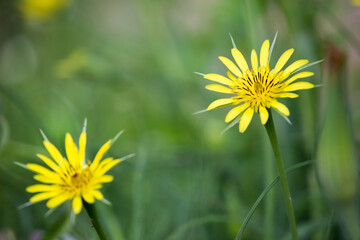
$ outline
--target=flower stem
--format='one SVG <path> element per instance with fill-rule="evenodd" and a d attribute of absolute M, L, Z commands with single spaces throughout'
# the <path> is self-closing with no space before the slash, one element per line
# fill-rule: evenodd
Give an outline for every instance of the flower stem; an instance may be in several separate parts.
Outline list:
<path fill-rule="evenodd" d="M 103 229 L 98 217 L 94 204 L 90 204 L 83 200 L 82 200 L 84 207 L 85 208 L 92 223 L 100 239 L 101 240 L 106 240 L 108 239 Z"/>
<path fill-rule="evenodd" d="M 286 203 L 287 209 L 292 235 L 293 240 L 298 240 L 298 236 L 297 233 L 295 216 L 291 198 L 287 179 L 284 167 L 283 161 L 282 161 L 279 149 L 274 125 L 272 115 L 270 110 L 269 112 L 269 118 L 265 126 L 268 136 L 272 146 L 275 157 L 278 167 L 281 182 L 285 201 Z"/>

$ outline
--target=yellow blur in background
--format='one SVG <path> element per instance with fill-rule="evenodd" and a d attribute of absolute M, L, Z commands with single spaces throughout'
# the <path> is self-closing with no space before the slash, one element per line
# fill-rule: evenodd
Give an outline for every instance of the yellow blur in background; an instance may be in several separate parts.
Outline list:
<path fill-rule="evenodd" d="M 26 19 L 32 21 L 44 21 L 49 19 L 53 17 L 56 13 L 65 8 L 69 6 L 71 2 L 71 0 L 22 0 L 20 6 L 19 6 Z"/>

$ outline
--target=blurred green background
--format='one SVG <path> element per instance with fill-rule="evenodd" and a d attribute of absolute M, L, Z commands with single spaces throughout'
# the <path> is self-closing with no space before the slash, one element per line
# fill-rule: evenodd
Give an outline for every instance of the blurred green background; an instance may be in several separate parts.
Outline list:
<path fill-rule="evenodd" d="M 243 135 L 235 127 L 221 135 L 226 126 L 224 119 L 228 108 L 195 115 L 191 114 L 207 107 L 209 103 L 223 95 L 207 91 L 204 87 L 208 82 L 192 72 L 215 73 L 225 74 L 225 68 L 216 57 L 230 55 L 231 44 L 229 33 L 233 36 L 237 46 L 248 60 L 253 47 L 259 52 L 261 43 L 279 33 L 270 64 L 272 68 L 283 51 L 293 47 L 295 51 L 291 61 L 304 58 L 313 61 L 326 58 L 324 62 L 308 69 L 316 74 L 308 80 L 316 84 L 326 84 L 328 46 L 334 46 L 342 51 L 346 60 L 342 82 L 347 81 L 346 99 L 350 101 L 353 136 L 360 141 L 359 79 L 360 75 L 360 7 L 356 1 L 267 0 L 156 0 L 152 1 L 140 0 L 81 0 L 0 0 L 0 239 L 39 239 L 40 235 L 61 239 L 97 239 L 84 210 L 73 222 L 69 217 L 70 206 L 64 205 L 49 216 L 45 216 L 47 209 L 44 202 L 19 210 L 18 206 L 28 201 L 31 195 L 25 192 L 26 187 L 35 183 L 31 173 L 13 163 L 37 162 L 36 153 L 45 153 L 39 128 L 43 130 L 51 141 L 63 152 L 65 133 L 70 132 L 76 140 L 80 134 L 84 118 L 88 119 L 88 135 L 87 158 L 92 159 L 100 146 L 121 130 L 126 130 L 107 155 L 119 157 L 135 152 L 136 157 L 118 165 L 111 172 L 116 181 L 105 185 L 102 191 L 112 206 L 96 203 L 102 221 L 110 239 L 150 240 L 201 239 L 234 239 L 248 211 L 259 195 L 277 174 L 275 163 L 266 134 L 257 116 Z M 299 99 L 285 101 L 291 112 L 292 126 L 277 115 L 275 119 L 282 155 L 287 167 L 308 160 L 314 160 L 318 136 L 323 120 L 322 88 L 301 92 Z M 327 230 L 331 239 L 343 239 L 341 220 L 334 218 L 332 228 L 328 232 L 333 206 L 321 191 L 317 182 L 314 164 L 289 174 L 290 184 L 301 239 L 324 239 Z M 244 239 L 289 239 L 289 228 L 280 186 L 276 185 L 259 206 L 246 229 Z"/>

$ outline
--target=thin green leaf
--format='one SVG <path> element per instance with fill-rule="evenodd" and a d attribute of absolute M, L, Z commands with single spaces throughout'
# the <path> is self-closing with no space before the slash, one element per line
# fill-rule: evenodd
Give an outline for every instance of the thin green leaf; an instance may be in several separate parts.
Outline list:
<path fill-rule="evenodd" d="M 191 220 L 186 223 L 180 227 L 168 237 L 167 236 L 166 240 L 174 240 L 178 239 L 187 231 L 192 228 L 203 225 L 204 224 L 215 222 L 230 222 L 229 219 L 229 217 L 225 216 L 211 215 L 209 215 L 207 216 Z"/>
<path fill-rule="evenodd" d="M 264 190 L 259 196 L 255 202 L 246 216 L 240 229 L 235 239 L 235 240 L 239 240 L 241 239 L 245 229 L 251 218 L 253 214 L 257 208 L 260 203 L 266 195 L 276 184 L 279 180 L 280 178 L 278 175 Z M 296 164 L 293 166 L 287 169 L 286 172 L 287 173 L 291 172 L 299 168 L 309 165 L 314 161 L 310 160 L 308 161 L 307 161 Z"/>

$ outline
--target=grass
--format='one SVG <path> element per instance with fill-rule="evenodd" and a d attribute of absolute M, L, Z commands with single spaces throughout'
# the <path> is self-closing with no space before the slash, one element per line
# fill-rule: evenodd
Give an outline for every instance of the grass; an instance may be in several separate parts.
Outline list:
<path fill-rule="evenodd" d="M 150 1 L 75 1 L 68 7 L 60 10 L 46 21 L 35 23 L 23 18 L 15 6 L 0 0 L 0 16 L 6 16 L 0 35 L 0 217 L 0 238 L 12 234 L 18 239 L 25 239 L 40 232 L 61 236 L 67 234 L 78 239 L 97 239 L 84 211 L 73 221 L 68 214 L 70 207 L 65 205 L 46 218 L 46 204 L 40 203 L 18 211 L 18 206 L 28 201 L 30 196 L 24 189 L 35 182 L 29 172 L 15 165 L 15 161 L 22 163 L 37 162 L 36 153 L 45 153 L 39 128 L 43 129 L 49 139 L 64 153 L 64 139 L 66 131 L 79 136 L 84 118 L 88 119 L 88 139 L 87 158 L 92 159 L 100 145 L 122 129 L 126 130 L 111 149 L 109 155 L 120 157 L 135 152 L 137 156 L 117 166 L 110 172 L 116 177 L 113 183 L 105 185 L 102 192 L 113 205 L 108 206 L 97 203 L 100 218 L 110 239 L 150 240 L 167 239 L 235 239 L 248 211 L 276 174 L 265 173 L 264 161 L 273 161 L 265 133 L 257 116 L 244 134 L 239 134 L 235 127 L 220 135 L 227 125 L 223 122 L 225 108 L 192 116 L 218 97 L 204 88 L 207 82 L 193 72 L 226 72 L 217 56 L 230 57 L 231 33 L 236 45 L 249 60 L 252 47 L 258 49 L 263 40 L 272 38 L 278 30 L 277 43 L 272 54 L 275 60 L 286 49 L 295 47 L 294 59 L 306 58 L 312 62 L 326 58 L 325 44 L 330 42 L 340 48 L 356 42 L 353 29 L 346 28 L 345 12 L 353 7 L 341 5 L 341 1 L 327 1 L 316 3 L 312 1 L 234 1 Z M 320 93 L 323 88 L 315 88 L 295 101 L 286 103 L 291 111 L 291 126 L 279 116 L 274 116 L 282 156 L 287 168 L 314 158 L 318 132 L 322 123 L 321 116 Z M 335 216 L 332 230 L 327 230 L 333 207 L 325 198 L 318 184 L 309 177 L 315 170 L 312 165 L 295 170 L 289 178 L 300 239 L 321 239 L 330 232 L 328 239 L 344 239 L 341 220 Z M 243 234 L 243 239 L 286 239 L 290 235 L 280 187 L 274 186 L 263 204 L 259 204 Z M 323 63 L 310 67 L 316 73 L 310 80 L 316 84 L 325 83 L 326 72 Z M 349 84 L 354 87 L 347 93 L 350 99 L 357 99 L 355 81 L 360 73 L 355 67 L 350 67 Z M 354 100 L 351 109 L 354 122 L 353 135 L 357 137 L 359 130 L 359 111 Z M 346 54 L 355 56 L 356 52 L 352 47 L 344 50 Z M 348 61 L 354 66 L 359 63 L 357 59 Z M 296 101 L 307 102 L 306 107 L 302 107 Z"/>

